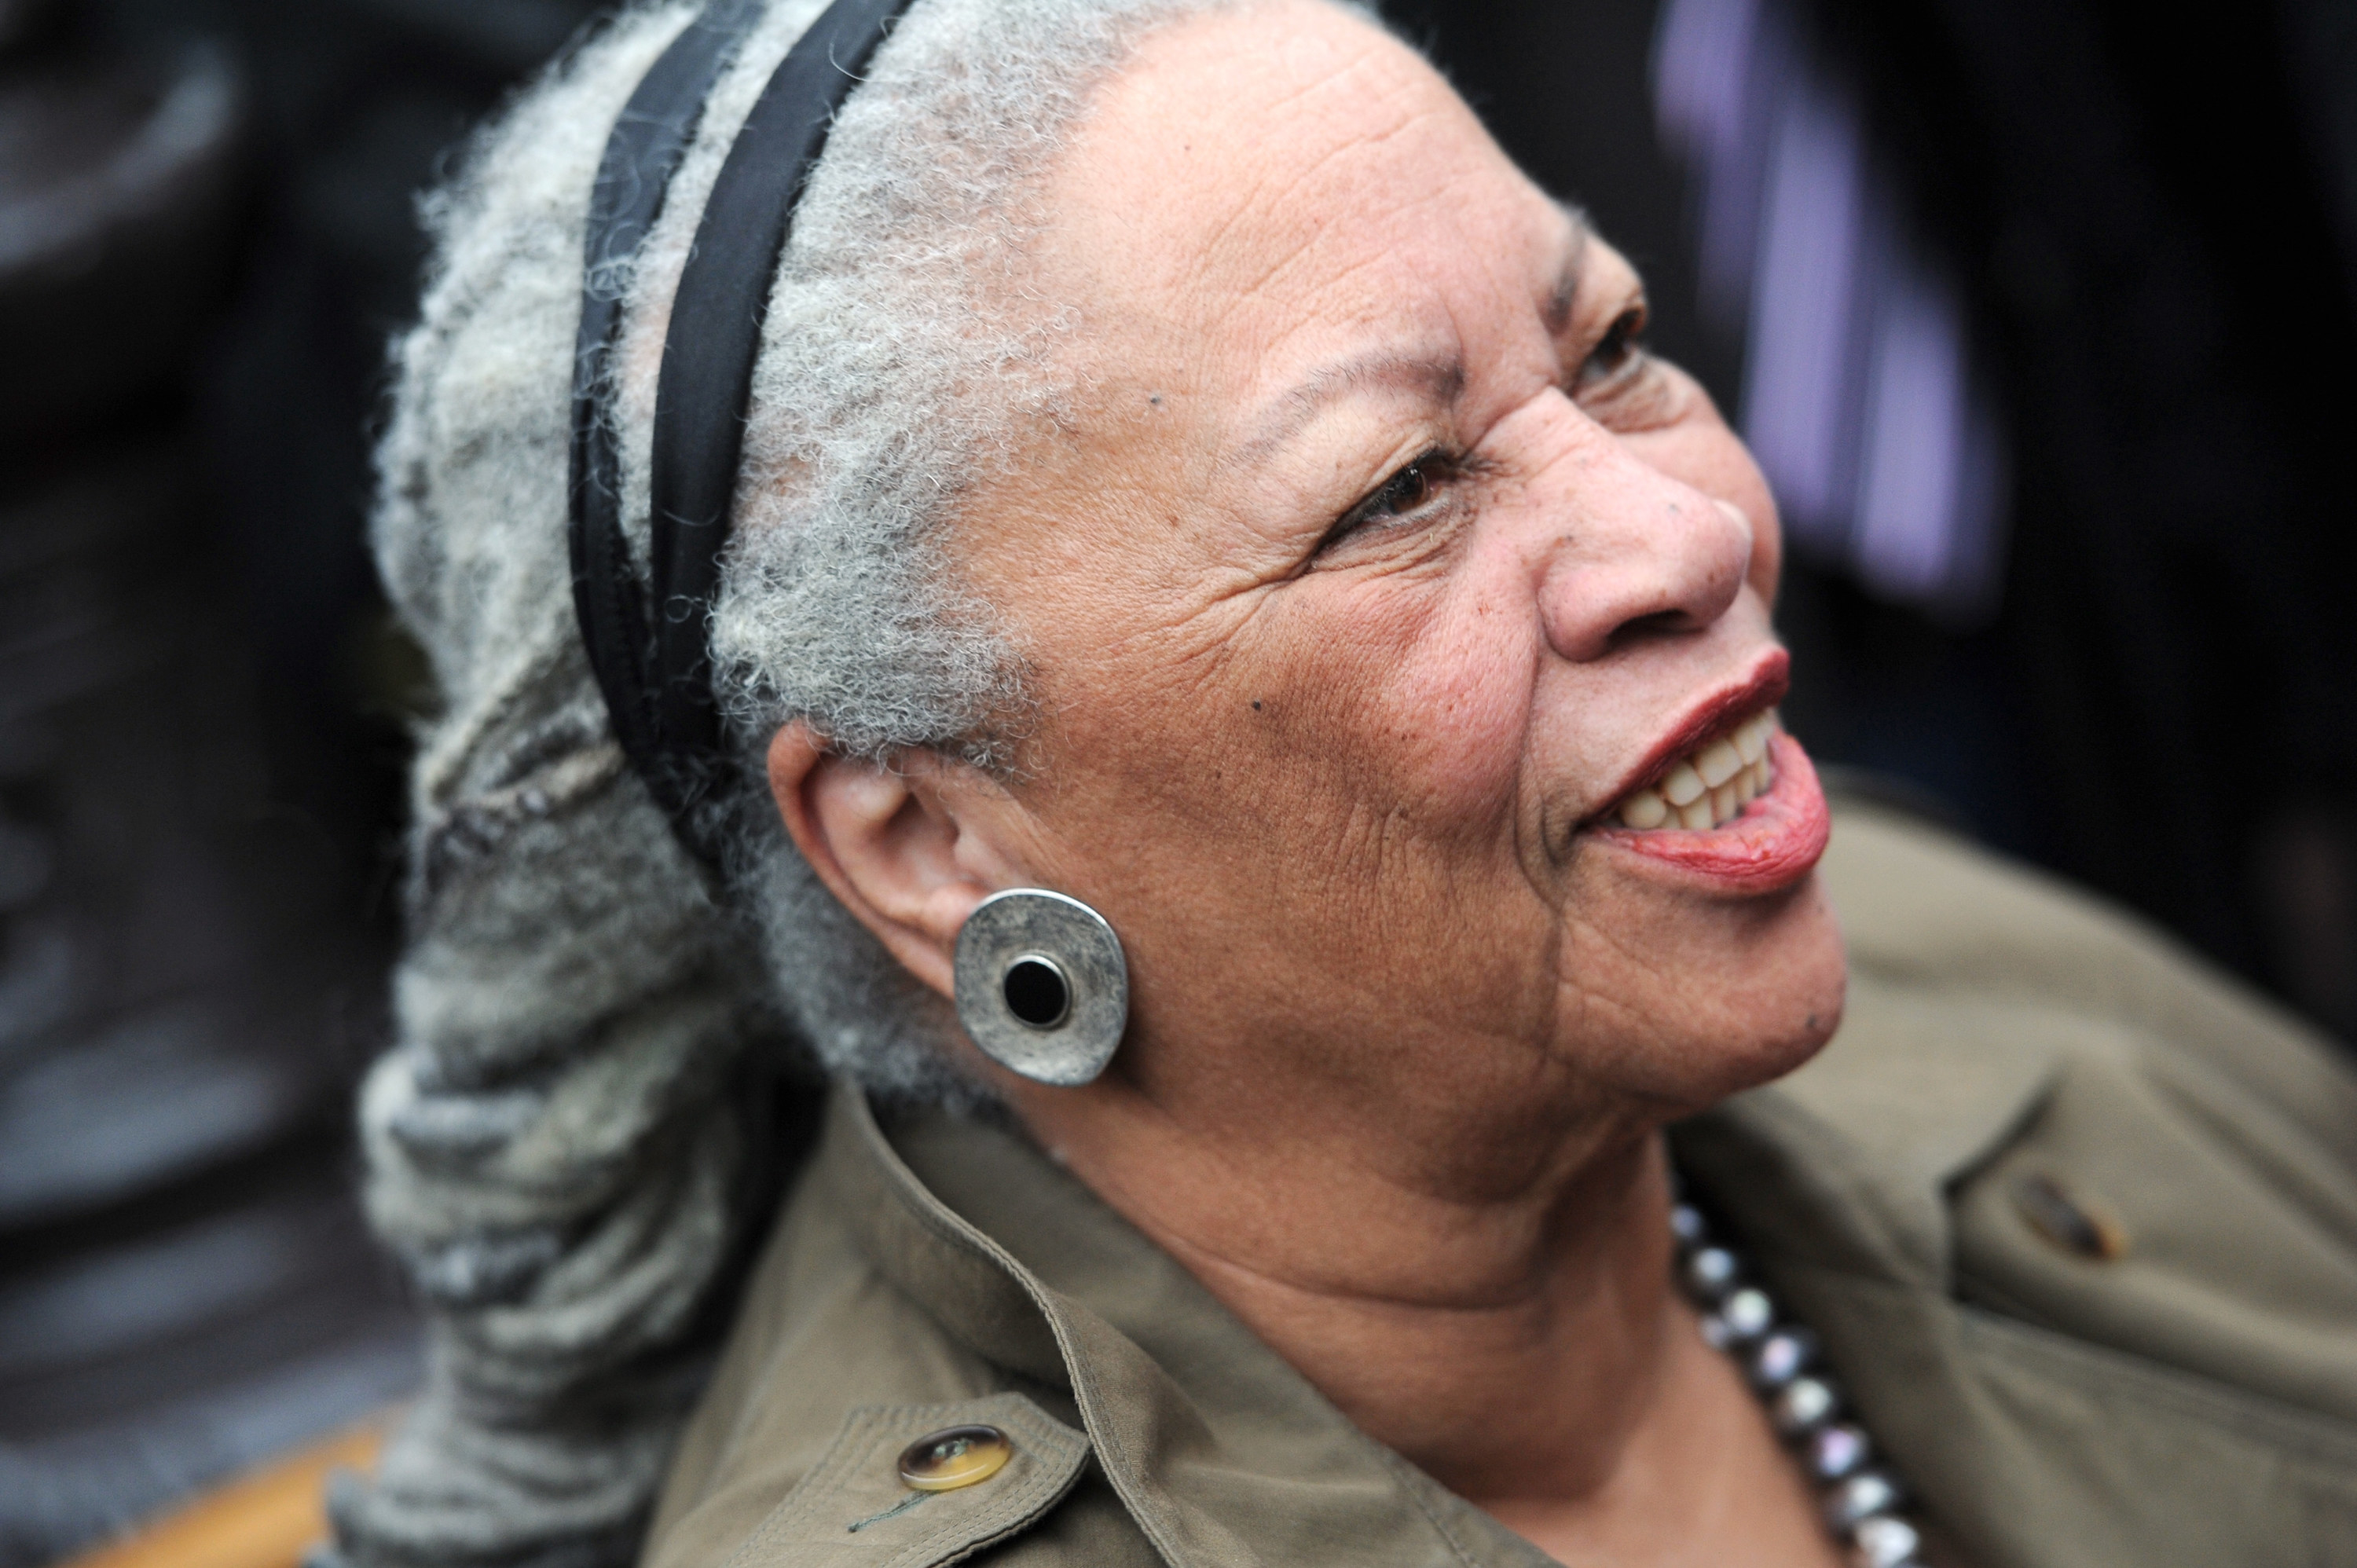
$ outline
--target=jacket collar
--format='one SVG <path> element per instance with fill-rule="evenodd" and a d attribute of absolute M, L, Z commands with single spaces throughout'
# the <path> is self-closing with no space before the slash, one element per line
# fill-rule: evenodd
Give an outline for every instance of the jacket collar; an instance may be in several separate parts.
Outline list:
<path fill-rule="evenodd" d="M 838 1087 L 814 1170 L 876 1267 L 972 1351 L 1072 1398 L 1109 1482 L 1166 1561 L 1181 1568 L 1339 1560 L 1377 1568 L 1457 1564 L 1470 1568 L 1536 1568 L 1546 1557 L 1361 1432 L 1169 1258 L 1020 1135 L 983 1123 L 928 1113 L 881 1126 L 861 1091 Z"/>

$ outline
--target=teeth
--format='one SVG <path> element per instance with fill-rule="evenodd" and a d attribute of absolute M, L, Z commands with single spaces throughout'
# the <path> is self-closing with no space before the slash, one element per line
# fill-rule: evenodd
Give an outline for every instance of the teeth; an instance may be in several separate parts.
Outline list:
<path fill-rule="evenodd" d="M 1752 715 L 1727 736 L 1713 741 L 1674 765 L 1658 785 L 1635 791 L 1619 804 L 1615 815 L 1624 826 L 1640 832 L 1668 826 L 1704 832 L 1737 819 L 1751 800 L 1768 790 L 1773 779 L 1767 755 L 1770 742 L 1780 727 L 1772 709 Z"/>
<path fill-rule="evenodd" d="M 1671 810 L 1661 795 L 1651 789 L 1641 789 L 1627 799 L 1620 808 L 1620 820 L 1628 827 L 1641 831 L 1660 827 L 1668 820 Z"/>

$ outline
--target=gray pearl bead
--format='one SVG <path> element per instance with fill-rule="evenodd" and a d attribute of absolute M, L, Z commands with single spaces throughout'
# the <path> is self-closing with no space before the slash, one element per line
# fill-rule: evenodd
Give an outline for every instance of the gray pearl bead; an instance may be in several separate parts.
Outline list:
<path fill-rule="evenodd" d="M 1738 1272 L 1737 1260 L 1731 1252 L 1717 1247 L 1703 1247 L 1687 1259 L 1685 1273 L 1687 1283 L 1695 1294 L 1706 1301 L 1715 1302 L 1733 1285 Z"/>
<path fill-rule="evenodd" d="M 1825 1427 L 1809 1436 L 1803 1454 L 1809 1471 L 1823 1481 L 1835 1481 L 1851 1474 L 1867 1460 L 1872 1444 L 1865 1433 L 1855 1425 L 1844 1423 Z"/>
<path fill-rule="evenodd" d="M 1904 1520 L 1886 1515 L 1876 1515 L 1860 1521 L 1852 1531 L 1853 1561 L 1860 1568 L 1903 1568 L 1913 1560 L 1921 1541 L 1919 1533 Z"/>
<path fill-rule="evenodd" d="M 1803 1327 L 1780 1328 L 1761 1340 L 1752 1357 L 1749 1373 L 1755 1388 L 1766 1391 L 1782 1388 L 1803 1371 L 1813 1359 L 1817 1348 L 1813 1335 Z"/>
<path fill-rule="evenodd" d="M 1829 1385 L 1816 1378 L 1802 1377 L 1790 1383 L 1777 1395 L 1770 1407 L 1771 1419 L 1780 1434 L 1789 1438 L 1811 1432 L 1835 1412 L 1839 1402 Z"/>
<path fill-rule="evenodd" d="M 1867 1470 L 1853 1476 L 1832 1488 L 1824 1499 L 1826 1520 L 1836 1533 L 1846 1532 L 1867 1517 L 1887 1511 L 1898 1505 L 1899 1494 L 1895 1483 L 1878 1471 Z"/>
<path fill-rule="evenodd" d="M 1738 1339 L 1749 1341 L 1766 1334 L 1774 1325 L 1775 1313 L 1770 1298 L 1755 1287 L 1746 1287 L 1730 1293 L 1720 1305 L 1719 1313 Z"/>

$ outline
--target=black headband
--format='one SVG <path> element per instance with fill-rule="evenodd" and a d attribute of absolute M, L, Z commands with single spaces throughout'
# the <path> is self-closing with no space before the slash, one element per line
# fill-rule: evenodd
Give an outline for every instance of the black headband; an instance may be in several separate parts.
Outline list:
<path fill-rule="evenodd" d="M 771 75 L 731 146 L 705 209 L 673 301 L 658 381 L 651 473 L 651 618 L 621 526 L 619 448 L 605 401 L 611 390 L 606 364 L 620 325 L 622 301 L 615 285 L 656 220 L 716 79 L 766 8 L 765 0 L 714 0 L 652 65 L 613 128 L 597 175 L 586 239 L 584 295 L 573 387 L 569 544 L 576 618 L 619 741 L 693 854 L 716 868 L 718 851 L 699 828 L 693 810 L 724 775 L 722 727 L 711 684 L 708 625 L 721 551 L 727 541 L 751 382 L 770 289 L 801 192 L 823 150 L 834 118 L 908 0 L 837 0 L 803 33 Z"/>

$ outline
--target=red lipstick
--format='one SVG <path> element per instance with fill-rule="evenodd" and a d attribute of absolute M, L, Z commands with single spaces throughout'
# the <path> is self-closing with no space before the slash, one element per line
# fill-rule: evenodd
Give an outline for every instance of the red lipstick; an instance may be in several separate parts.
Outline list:
<path fill-rule="evenodd" d="M 1598 843 L 1646 858 L 1723 891 L 1752 895 L 1771 893 L 1793 886 L 1805 877 L 1820 859 L 1830 837 L 1830 815 L 1816 775 L 1804 749 L 1791 736 L 1779 732 L 1769 744 L 1774 780 L 1767 791 L 1751 800 L 1738 818 L 1711 830 L 1601 828 L 1594 836 Z M 1707 725 L 1693 734 L 1708 735 Z"/>

